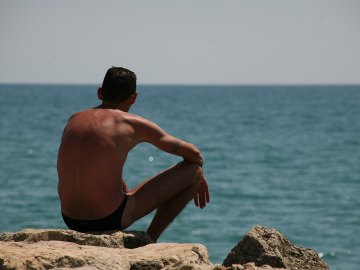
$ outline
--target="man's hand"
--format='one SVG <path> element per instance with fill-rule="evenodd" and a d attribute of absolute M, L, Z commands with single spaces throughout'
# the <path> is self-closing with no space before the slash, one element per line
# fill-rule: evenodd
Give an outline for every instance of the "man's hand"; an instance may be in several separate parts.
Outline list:
<path fill-rule="evenodd" d="M 194 202 L 197 207 L 204 208 L 210 201 L 210 194 L 208 189 L 208 185 L 206 180 L 204 176 L 203 176 L 200 182 L 197 190 L 194 197 Z"/>

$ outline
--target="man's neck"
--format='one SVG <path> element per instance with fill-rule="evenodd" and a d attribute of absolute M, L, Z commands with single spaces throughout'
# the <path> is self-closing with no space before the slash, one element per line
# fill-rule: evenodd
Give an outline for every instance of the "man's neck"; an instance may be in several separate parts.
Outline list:
<path fill-rule="evenodd" d="M 122 102 L 121 103 L 109 102 L 103 101 L 102 104 L 95 108 L 100 109 L 115 109 L 120 110 L 126 112 L 128 112 L 130 108 L 130 106 L 129 105 Z"/>

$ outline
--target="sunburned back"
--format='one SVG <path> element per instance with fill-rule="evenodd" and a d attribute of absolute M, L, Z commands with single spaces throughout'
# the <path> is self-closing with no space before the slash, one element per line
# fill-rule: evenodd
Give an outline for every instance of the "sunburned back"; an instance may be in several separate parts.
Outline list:
<path fill-rule="evenodd" d="M 127 113 L 118 110 L 102 109 L 93 109 L 74 114 L 70 119 L 64 130 L 58 157 L 59 192 L 62 210 L 67 216 L 79 219 L 94 219 L 104 217 L 117 208 L 124 195 L 122 184 L 122 170 L 128 153 L 136 144 L 133 127 L 127 123 L 126 118 Z"/>

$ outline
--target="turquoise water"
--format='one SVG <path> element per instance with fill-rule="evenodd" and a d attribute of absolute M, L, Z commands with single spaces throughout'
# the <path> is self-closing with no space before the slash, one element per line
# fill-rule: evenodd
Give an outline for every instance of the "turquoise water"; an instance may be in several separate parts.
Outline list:
<path fill-rule="evenodd" d="M 139 99 L 131 112 L 142 115 L 156 122 L 170 133 L 193 143 L 201 149 L 206 159 L 205 169 L 211 191 L 211 204 L 203 210 L 196 209 L 191 203 L 160 238 L 160 242 L 198 242 L 207 245 L 212 262 L 221 263 L 230 250 L 253 225 L 258 224 L 276 228 L 297 245 L 313 248 L 322 256 L 332 269 L 356 269 L 360 262 L 360 239 L 357 235 L 360 225 L 360 86 L 281 86 L 236 87 L 212 86 L 139 86 Z M 57 193 L 56 159 L 58 146 L 64 124 L 72 112 L 98 105 L 95 86 L 62 86 L 0 85 L 0 231 L 13 231 L 28 227 L 39 228 L 65 228 L 61 218 Z M 130 155 L 124 173 L 130 187 L 180 160 L 160 152 L 150 145 L 141 144 Z M 140 221 L 129 229 L 145 230 L 150 217 Z"/>

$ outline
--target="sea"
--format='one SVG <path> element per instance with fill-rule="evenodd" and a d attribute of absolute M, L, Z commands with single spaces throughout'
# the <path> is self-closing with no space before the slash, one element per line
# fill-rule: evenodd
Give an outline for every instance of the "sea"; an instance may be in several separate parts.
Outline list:
<path fill-rule="evenodd" d="M 211 202 L 205 209 L 199 209 L 191 202 L 162 235 L 158 242 L 194 242 L 203 244 L 208 248 L 210 259 L 213 263 L 221 263 L 230 251 L 253 226 L 258 224 L 277 229 L 296 245 L 314 249 L 332 269 L 359 269 L 360 255 L 360 85 L 354 85 L 250 86 L 194 85 L 138 85 L 138 101 L 129 111 L 154 121 L 170 134 L 194 144 L 201 150 L 205 159 L 204 168 L 211 192 Z M 59 200 L 57 192 L 57 153 L 64 125 L 71 114 L 98 105 L 96 85 L 2 85 L 0 87 L 0 232 L 16 231 L 26 228 L 66 228 L 61 217 Z M 124 176 L 130 188 L 181 160 L 179 158 L 162 152 L 150 144 L 142 143 L 129 154 Z M 152 218 L 151 214 L 130 227 L 129 230 L 146 230 Z"/>

